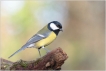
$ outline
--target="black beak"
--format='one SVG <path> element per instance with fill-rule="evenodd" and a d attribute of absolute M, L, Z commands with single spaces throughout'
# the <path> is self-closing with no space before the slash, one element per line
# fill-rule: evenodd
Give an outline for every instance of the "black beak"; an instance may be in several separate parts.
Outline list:
<path fill-rule="evenodd" d="M 59 30 L 63 32 L 63 29 L 61 29 Z"/>

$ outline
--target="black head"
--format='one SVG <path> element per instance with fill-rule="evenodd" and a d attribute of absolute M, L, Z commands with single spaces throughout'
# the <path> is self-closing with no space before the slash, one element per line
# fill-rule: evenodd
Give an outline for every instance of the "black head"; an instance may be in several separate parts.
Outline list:
<path fill-rule="evenodd" d="M 61 31 L 62 31 L 62 27 L 61 23 L 60 23 L 57 21 L 53 21 L 48 24 L 48 29 L 56 33 L 57 36 L 60 30 Z"/>

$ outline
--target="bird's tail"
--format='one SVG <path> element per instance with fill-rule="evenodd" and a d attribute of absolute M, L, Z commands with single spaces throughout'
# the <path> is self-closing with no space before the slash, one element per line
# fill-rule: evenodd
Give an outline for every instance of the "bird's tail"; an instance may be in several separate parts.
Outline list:
<path fill-rule="evenodd" d="M 18 50 L 10 56 L 8 58 L 12 57 L 14 55 L 19 52 L 23 50 L 22 48 Z"/>

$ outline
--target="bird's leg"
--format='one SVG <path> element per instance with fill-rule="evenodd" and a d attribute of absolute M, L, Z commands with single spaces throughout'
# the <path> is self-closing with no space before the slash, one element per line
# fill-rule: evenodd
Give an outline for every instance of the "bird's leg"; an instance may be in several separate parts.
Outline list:
<path fill-rule="evenodd" d="M 49 50 L 43 46 L 41 47 L 44 48 L 44 49 L 46 52 L 47 53 L 51 51 Z"/>
<path fill-rule="evenodd" d="M 38 47 L 38 51 L 41 58 L 41 56 L 40 49 Z"/>

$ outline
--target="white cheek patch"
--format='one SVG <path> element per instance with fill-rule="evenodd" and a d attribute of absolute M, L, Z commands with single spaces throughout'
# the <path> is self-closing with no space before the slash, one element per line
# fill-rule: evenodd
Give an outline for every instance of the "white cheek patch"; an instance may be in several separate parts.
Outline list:
<path fill-rule="evenodd" d="M 50 24 L 51 29 L 55 30 L 60 29 L 53 23 Z"/>

